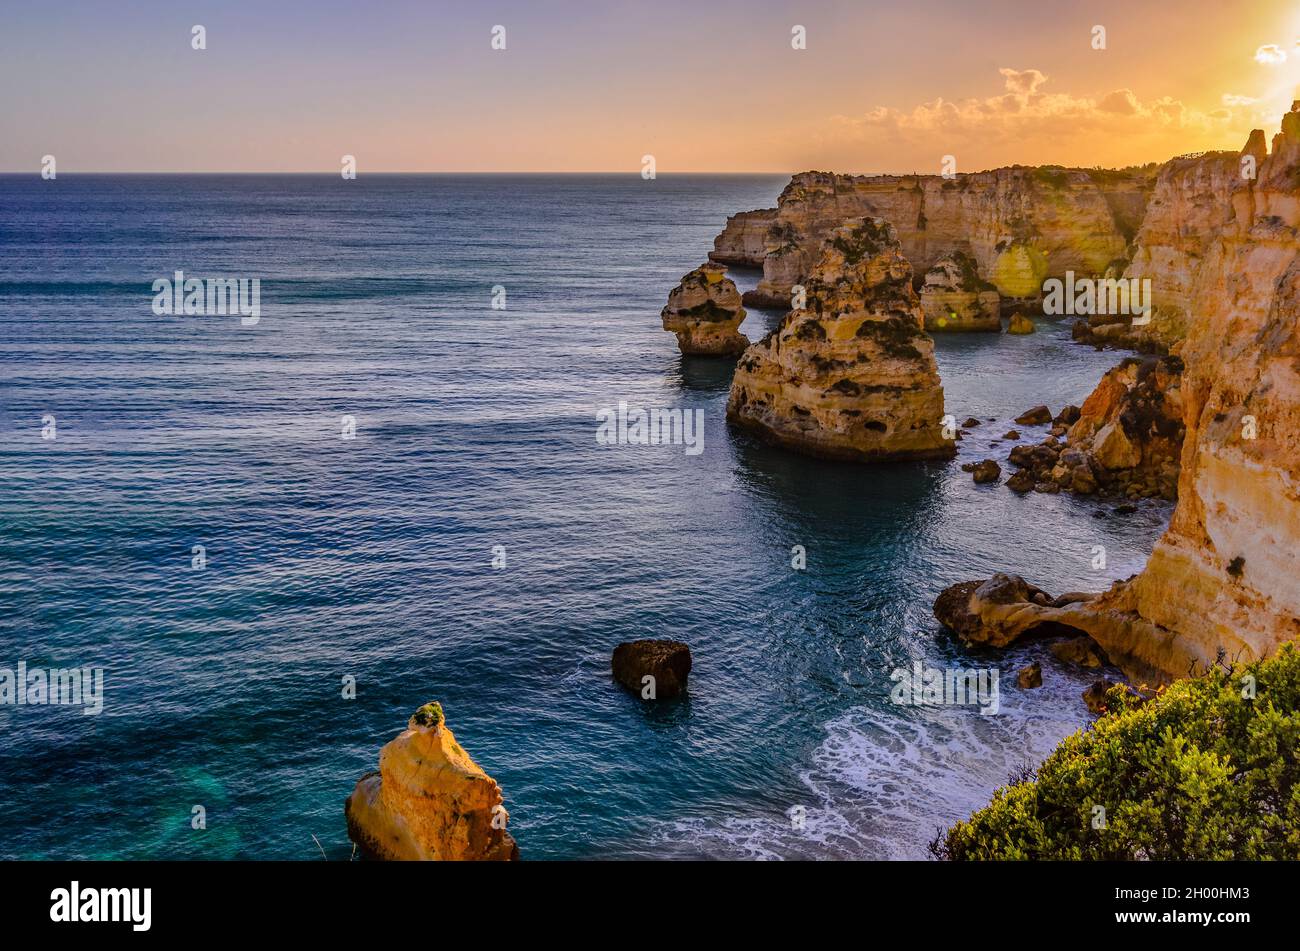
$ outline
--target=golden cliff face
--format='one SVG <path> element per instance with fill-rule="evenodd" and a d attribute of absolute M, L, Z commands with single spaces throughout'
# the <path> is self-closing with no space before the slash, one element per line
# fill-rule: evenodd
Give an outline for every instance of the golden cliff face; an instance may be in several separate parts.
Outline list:
<path fill-rule="evenodd" d="M 755 305 L 787 306 L 792 287 L 812 272 L 828 234 L 848 221 L 865 216 L 883 217 L 895 227 L 905 257 L 922 273 L 952 251 L 964 251 L 974 259 L 982 277 L 993 282 L 1004 298 L 1038 298 L 1043 279 L 1072 270 L 1086 274 L 1103 274 L 1109 265 L 1126 260 L 1128 242 L 1138 229 L 1155 174 L 1150 168 L 1118 171 L 1013 167 L 946 178 L 939 176 L 852 176 L 810 171 L 795 176 L 784 191 L 766 237 L 763 278 L 752 300 Z"/>
<path fill-rule="evenodd" d="M 1090 316 L 1087 339 L 1091 342 L 1109 343 L 1138 350 L 1166 351 L 1186 335 L 1197 304 L 1194 296 L 1200 265 L 1210 245 L 1236 225 L 1231 195 L 1241 181 L 1241 152 L 1215 152 L 1193 157 L 1175 158 L 1161 166 L 1134 245 L 1132 260 L 1122 275 L 1125 280 L 1149 280 L 1153 307 L 1147 322 L 1135 324 L 1129 316 L 1099 315 Z M 1258 150 L 1256 162 L 1264 160 L 1263 132 L 1253 135 L 1248 149 Z"/>
<path fill-rule="evenodd" d="M 507 817 L 499 786 L 468 755 L 445 724 L 440 705 L 432 703 L 420 708 L 408 723 L 407 729 L 381 749 L 378 772 L 364 775 L 344 804 L 349 834 L 366 858 L 386 860 L 517 860 L 519 848 L 506 830 Z"/>
<path fill-rule="evenodd" d="M 912 270 L 888 221 L 868 218 L 833 232 L 807 285 L 807 307 L 790 312 L 775 331 L 745 352 L 737 367 L 727 410 L 728 419 L 779 445 L 821 457 L 860 460 L 951 457 L 955 443 L 942 435 L 943 396 L 930 339 L 923 330 L 920 304 L 912 285 Z"/>
<path fill-rule="evenodd" d="M 1188 661 L 1211 662 L 1219 650 L 1248 659 L 1271 654 L 1282 642 L 1300 637 L 1300 177 L 1300 112 L 1287 115 L 1270 156 L 1258 163 L 1257 179 L 1237 177 L 1230 194 L 1232 217 L 1211 243 L 1190 281 L 1193 310 L 1186 338 L 1176 351 L 1187 363 L 1182 387 L 1185 427 L 1178 507 L 1143 573 L 1107 598 L 1172 636 L 1163 652 L 1157 635 L 1154 652 L 1138 638 L 1121 636 L 1115 647 L 1181 676 Z"/>
<path fill-rule="evenodd" d="M 776 209 L 761 209 L 737 214 L 729 217 L 723 231 L 714 239 L 714 249 L 708 255 L 710 260 L 722 264 L 761 268 L 765 254 L 767 232 L 776 216 Z"/>
<path fill-rule="evenodd" d="M 1300 113 L 1293 107 L 1266 158 L 1260 155 L 1258 133 L 1230 164 L 1217 154 L 1173 163 L 1171 174 L 1162 177 L 1165 208 L 1196 209 L 1197 227 L 1159 228 L 1164 235 L 1182 234 L 1142 259 L 1170 274 L 1165 304 L 1185 308 L 1186 335 L 1173 350 L 1184 366 L 1176 401 L 1184 427 L 1176 509 L 1143 572 L 1094 598 L 1034 599 L 1034 589 L 1000 575 L 986 583 L 968 582 L 946 590 L 935 607 L 940 620 L 970 641 L 1004 644 L 1032 631 L 1071 629 L 1086 632 L 1133 678 L 1157 683 L 1203 671 L 1213 663 L 1262 658 L 1300 635 Z M 1084 418 L 1104 421 L 1125 394 L 1114 371 L 1099 387 Z M 1241 176 L 1245 156 L 1255 159 L 1256 178 Z M 1168 193 L 1181 181 L 1188 191 L 1178 196 Z M 1201 172 L 1184 164 L 1203 161 Z"/>
<path fill-rule="evenodd" d="M 751 342 L 737 329 L 745 317 L 740 295 L 733 281 L 725 277 L 726 267 L 710 261 L 685 275 L 677 287 L 670 292 L 667 305 L 661 312 L 663 328 L 676 334 L 680 350 L 683 354 L 713 356 L 740 354 Z"/>

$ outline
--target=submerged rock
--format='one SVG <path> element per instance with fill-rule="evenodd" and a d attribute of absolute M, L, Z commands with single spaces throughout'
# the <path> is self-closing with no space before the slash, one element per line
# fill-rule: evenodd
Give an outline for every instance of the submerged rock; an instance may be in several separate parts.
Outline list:
<path fill-rule="evenodd" d="M 619 644 L 612 653 L 611 668 L 615 680 L 644 699 L 669 699 L 685 691 L 692 664 L 692 658 L 688 645 L 679 641 L 656 639 L 643 639 Z"/>
<path fill-rule="evenodd" d="M 714 263 L 707 263 L 685 275 L 678 286 L 670 293 L 668 302 L 661 314 L 664 330 L 675 332 L 681 353 L 691 355 L 722 356 L 739 354 L 749 345 L 749 339 L 736 330 L 746 316 L 735 283 L 725 276 L 726 266 Z"/>
<path fill-rule="evenodd" d="M 894 459 L 948 458 L 955 454 L 955 442 L 943 432 L 943 396 L 931 339 L 925 334 L 909 263 L 902 257 L 892 226 L 879 219 L 865 219 L 834 232 L 807 286 L 807 308 L 790 312 L 775 331 L 747 350 L 737 365 L 727 409 L 728 420 L 778 445 L 817 456 L 858 461 Z"/>
<path fill-rule="evenodd" d="M 419 708 L 409 721 L 406 730 L 380 749 L 379 771 L 364 774 L 344 804 L 348 833 L 365 858 L 384 860 L 518 860 L 518 847 L 506 829 L 508 819 L 499 785 L 476 764 L 447 728 L 440 703 L 430 703 Z"/>

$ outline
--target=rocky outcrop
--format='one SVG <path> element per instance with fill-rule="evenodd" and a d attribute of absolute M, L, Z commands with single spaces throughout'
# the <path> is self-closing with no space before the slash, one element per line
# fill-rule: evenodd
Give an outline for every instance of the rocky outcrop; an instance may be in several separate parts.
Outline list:
<path fill-rule="evenodd" d="M 752 299 L 788 307 L 792 285 L 803 283 L 817 265 L 827 236 L 848 221 L 866 216 L 884 218 L 895 227 L 905 256 L 921 274 L 957 250 L 974 259 L 980 274 L 995 285 L 1003 297 L 1029 301 L 1039 299 L 1043 279 L 1072 270 L 1087 274 L 1102 274 L 1107 266 L 1126 257 L 1128 243 L 1139 227 L 1155 179 L 1155 167 L 1114 171 L 1018 166 L 945 178 L 938 175 L 889 175 L 855 176 L 810 171 L 795 175 L 782 194 L 766 237 L 762 279 Z"/>
<path fill-rule="evenodd" d="M 1187 271 L 1191 307 L 1185 338 L 1175 348 L 1185 366 L 1178 387 L 1184 433 L 1175 512 L 1143 571 L 1084 604 L 1044 605 L 1022 581 L 1017 585 L 1003 576 L 946 590 L 935 604 L 940 620 L 973 641 L 1006 643 L 1044 623 L 1067 625 L 1089 635 L 1128 676 L 1158 683 L 1204 670 L 1225 658 L 1230 662 L 1265 657 L 1300 636 L 1300 416 L 1300 106 L 1288 113 L 1254 179 L 1238 177 L 1224 198 L 1232 213 L 1219 218 L 1222 208 L 1207 211 L 1207 221 L 1223 221 L 1219 232 L 1201 246 L 1201 261 L 1171 256 L 1168 266 Z M 1258 135 L 1253 134 L 1246 150 L 1257 152 Z"/>
<path fill-rule="evenodd" d="M 1086 628 L 1079 626 L 1079 619 L 1090 616 L 1085 609 L 1095 595 L 1071 592 L 1056 599 L 1018 576 L 998 573 L 986 581 L 961 582 L 946 589 L 935 599 L 934 612 L 937 619 L 966 643 L 1004 648 L 1027 636 L 1080 635 L 1086 633 Z"/>
<path fill-rule="evenodd" d="M 912 268 L 902 254 L 893 226 L 878 218 L 866 218 L 832 233 L 806 286 L 807 308 L 789 312 L 775 331 L 746 351 L 738 364 L 727 408 L 728 419 L 776 444 L 821 457 L 854 460 L 945 458 L 955 454 L 955 443 L 942 432 L 943 396 L 930 338 L 924 333 L 920 304 L 912 285 Z"/>
<path fill-rule="evenodd" d="M 996 287 L 980 277 L 975 260 L 962 251 L 953 251 L 939 259 L 926 273 L 920 292 L 920 297 L 925 320 L 925 330 L 932 332 L 997 332 L 1001 330 L 1001 299 Z"/>
<path fill-rule="evenodd" d="M 1263 132 L 1256 130 L 1243 152 L 1213 152 L 1175 158 L 1160 167 L 1154 188 L 1134 244 L 1133 257 L 1121 275 L 1124 281 L 1149 281 L 1152 309 L 1148 315 L 1094 314 L 1076 324 L 1075 338 L 1086 342 L 1111 345 L 1146 352 L 1163 353 L 1185 337 L 1196 306 L 1195 291 L 1199 269 L 1210 246 L 1235 226 L 1232 195 L 1242 181 L 1242 157 L 1249 154 L 1258 167 L 1264 160 L 1266 150 Z"/>
<path fill-rule="evenodd" d="M 688 645 L 682 642 L 671 640 L 644 639 L 618 644 L 611 657 L 611 672 L 617 682 L 646 699 L 670 699 L 685 691 L 692 666 L 692 658 Z"/>
<path fill-rule="evenodd" d="M 737 329 L 746 316 L 735 283 L 725 276 L 725 265 L 707 263 L 685 275 L 678 286 L 670 292 L 667 304 L 661 313 L 663 329 L 675 333 L 681 353 L 689 355 L 722 356 L 739 354 L 751 344 L 748 338 Z"/>
<path fill-rule="evenodd" d="M 365 858 L 384 860 L 517 860 L 518 847 L 506 829 L 508 819 L 499 785 L 474 762 L 447 727 L 440 704 L 432 703 L 422 706 L 410 719 L 405 731 L 380 749 L 379 771 L 364 774 L 344 804 L 349 836 Z"/>
<path fill-rule="evenodd" d="M 762 209 L 735 214 L 729 217 L 723 230 L 714 240 L 714 249 L 708 255 L 710 260 L 721 264 L 757 268 L 761 268 L 766 251 L 766 236 L 777 214 L 777 209 Z"/>
<path fill-rule="evenodd" d="M 1018 492 L 1046 483 L 1083 495 L 1118 495 L 1133 499 L 1155 497 L 1171 500 L 1176 497 L 1180 455 L 1184 432 L 1180 384 L 1183 364 L 1179 357 L 1129 358 L 1107 373 L 1082 408 L 1069 407 L 1056 418 L 1053 432 L 1067 435 L 1064 443 L 1053 434 L 1037 446 L 1020 445 L 1011 450 L 1009 461 L 1024 472 L 1007 483 Z M 1045 411 L 1035 418 L 1045 422 Z"/>

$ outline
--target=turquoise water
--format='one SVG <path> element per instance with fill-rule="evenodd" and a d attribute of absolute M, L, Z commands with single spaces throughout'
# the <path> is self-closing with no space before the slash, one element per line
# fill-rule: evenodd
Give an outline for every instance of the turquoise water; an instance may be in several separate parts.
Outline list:
<path fill-rule="evenodd" d="M 936 827 L 966 815 L 1021 762 L 1037 760 L 1087 719 L 1079 693 L 1089 680 L 1060 669 L 1041 646 L 971 656 L 938 630 L 929 606 L 944 585 L 1006 568 L 1055 591 L 1099 587 L 1138 571 L 1169 514 L 1166 505 L 1100 519 L 1098 502 L 974 485 L 959 463 L 987 456 L 1012 417 L 1035 403 L 1078 403 L 1119 356 L 1072 345 L 1066 326 L 1043 323 L 1035 336 L 941 338 L 937 351 L 951 414 L 997 418 L 974 431 L 955 462 L 864 467 L 807 460 L 729 432 L 723 417 L 732 363 L 681 357 L 657 315 L 676 279 L 700 262 L 729 213 L 774 204 L 783 178 L 700 176 L 365 176 L 355 181 L 309 176 L 0 176 L 0 666 L 104 666 L 106 706 L 97 718 L 68 707 L 0 706 L 0 856 L 319 859 L 349 857 L 341 801 L 418 704 L 439 698 L 458 739 L 501 784 L 524 857 L 919 857 Z M 607 657 L 617 642 L 638 637 L 682 638 L 696 658 L 688 699 L 649 708 L 610 683 Z M 914 660 L 1002 670 L 1001 712 L 893 705 L 889 672 Z M 151 283 L 174 272 L 261 278 L 261 319 L 154 316 Z M 597 445 L 595 412 L 618 403 L 704 410 L 705 450 Z M 1042 656 L 1046 687 L 1019 693 L 1013 671 Z M 776 317 L 754 311 L 743 329 L 756 340 Z M 791 546 L 806 546 L 808 570 L 791 570 Z M 190 829 L 193 805 L 206 807 L 207 830 Z M 1106 546 L 1107 569 L 1092 570 L 1093 545 Z M 40 438 L 44 415 L 56 416 L 57 439 Z M 207 567 L 191 569 L 192 546 L 206 546 Z M 490 308 L 493 286 L 506 287 L 506 310 Z M 340 439 L 342 416 L 355 417 L 356 439 Z M 495 545 L 506 546 L 506 569 L 491 567 Z M 342 698 L 343 677 L 356 677 L 356 699 Z M 797 805 L 807 810 L 802 829 L 786 816 Z"/>

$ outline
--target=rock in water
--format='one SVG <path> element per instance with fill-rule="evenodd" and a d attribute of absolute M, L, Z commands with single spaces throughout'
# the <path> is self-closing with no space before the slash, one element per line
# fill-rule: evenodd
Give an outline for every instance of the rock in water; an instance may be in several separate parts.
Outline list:
<path fill-rule="evenodd" d="M 728 419 L 778 445 L 820 457 L 862 461 L 892 459 L 948 458 L 955 454 L 955 442 L 943 434 L 943 396 L 931 340 L 922 328 L 922 311 L 912 284 L 912 267 L 902 255 L 892 226 L 879 218 L 866 218 L 834 232 L 806 288 L 807 308 L 790 312 L 775 331 L 746 351 L 737 366 L 727 410 Z"/>
<path fill-rule="evenodd" d="M 1039 405 L 1026 411 L 1015 419 L 1015 422 L 1022 425 L 1042 425 L 1052 421 L 1052 414 L 1046 405 Z"/>
<path fill-rule="evenodd" d="M 745 315 L 740 295 L 733 281 L 725 276 L 726 266 L 710 262 L 686 274 L 678 286 L 671 291 L 667 303 L 661 314 L 664 330 L 675 332 L 681 353 L 691 355 L 727 356 L 742 353 L 751 342 L 737 330 Z"/>
<path fill-rule="evenodd" d="M 417 710 L 402 733 L 380 749 L 379 771 L 364 774 L 344 804 L 349 836 L 366 858 L 388 860 L 518 860 L 518 847 L 506 829 L 507 817 L 499 785 L 476 764 L 447 727 L 439 703 L 429 703 Z"/>
<path fill-rule="evenodd" d="M 1001 331 L 1000 296 L 995 285 L 980 278 L 975 260 L 963 251 L 953 251 L 939 259 L 926 273 L 920 295 L 926 331 L 933 332 Z"/>
<path fill-rule="evenodd" d="M 1042 681 L 1041 665 L 1036 662 L 1018 671 L 1018 686 L 1023 689 L 1029 689 L 1041 687 Z"/>
<path fill-rule="evenodd" d="M 644 639 L 619 644 L 612 653 L 611 664 L 612 673 L 616 681 L 646 699 L 667 699 L 678 695 L 686 689 L 692 662 L 689 646 L 679 641 L 660 639 Z M 645 681 L 645 677 L 652 677 L 653 681 Z"/>
<path fill-rule="evenodd" d="M 989 459 L 978 462 L 972 469 L 974 483 L 981 484 L 997 482 L 1001 474 L 1001 468 L 995 460 Z"/>
<path fill-rule="evenodd" d="M 1036 326 L 1033 320 L 1018 312 L 1011 317 L 1007 330 L 1007 334 L 1022 335 L 1026 335 L 1036 333 Z"/>
<path fill-rule="evenodd" d="M 1055 657 L 1065 663 L 1073 664 L 1091 669 L 1101 668 L 1104 662 L 1100 652 L 1090 637 L 1082 636 L 1054 643 L 1050 649 Z"/>

